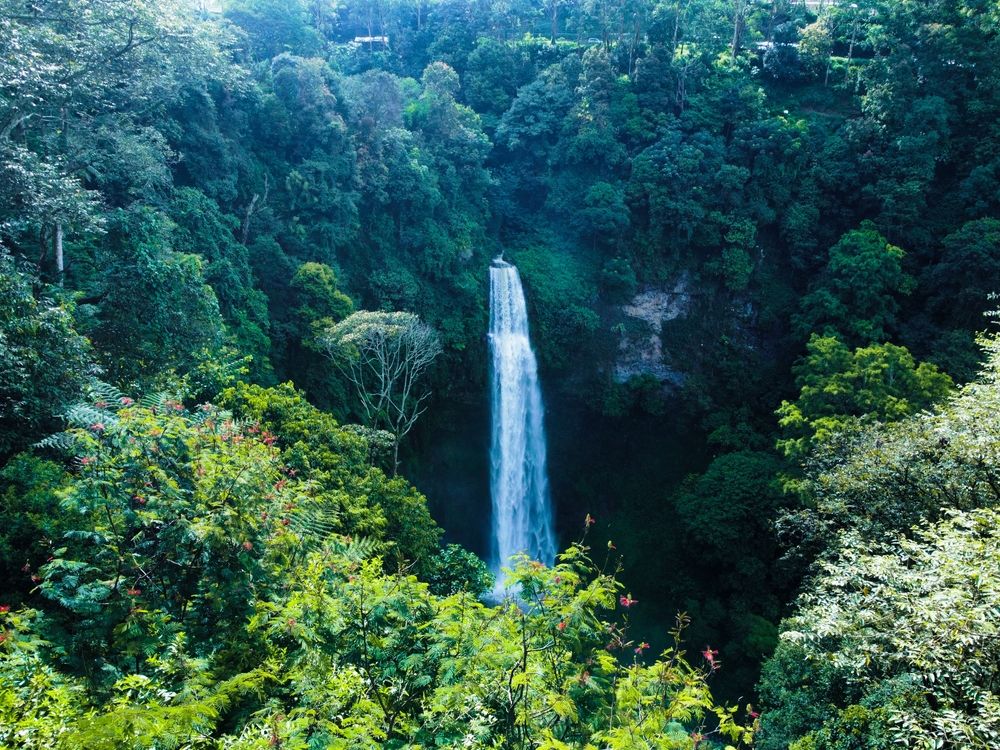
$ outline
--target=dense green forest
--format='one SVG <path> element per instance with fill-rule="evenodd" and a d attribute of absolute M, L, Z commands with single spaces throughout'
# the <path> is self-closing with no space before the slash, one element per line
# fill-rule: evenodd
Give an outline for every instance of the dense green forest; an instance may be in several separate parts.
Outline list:
<path fill-rule="evenodd" d="M 1000 748 L 1000 339 L 990 326 L 1000 286 L 1000 1 L 977 0 L 0 0 L 0 749 L 357 749 L 370 748 L 928 750 Z M 562 553 L 551 568 L 524 557 L 513 566 L 520 597 L 493 602 L 483 517 L 488 514 L 488 265 L 499 253 L 521 270 L 546 401 L 552 489 Z M 399 388 L 376 358 L 385 340 L 406 356 Z"/>

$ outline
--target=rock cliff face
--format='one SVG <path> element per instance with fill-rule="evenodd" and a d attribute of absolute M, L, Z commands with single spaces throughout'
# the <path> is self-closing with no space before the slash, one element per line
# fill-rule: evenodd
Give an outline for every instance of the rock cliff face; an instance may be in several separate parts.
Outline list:
<path fill-rule="evenodd" d="M 621 308 L 626 320 L 623 326 L 614 371 L 617 382 L 625 382 L 634 376 L 651 376 L 666 384 L 679 385 L 683 380 L 684 374 L 665 363 L 662 339 L 662 327 L 665 322 L 688 315 L 691 305 L 690 278 L 686 273 L 680 276 L 672 288 L 648 287 L 637 293 L 630 302 Z"/>

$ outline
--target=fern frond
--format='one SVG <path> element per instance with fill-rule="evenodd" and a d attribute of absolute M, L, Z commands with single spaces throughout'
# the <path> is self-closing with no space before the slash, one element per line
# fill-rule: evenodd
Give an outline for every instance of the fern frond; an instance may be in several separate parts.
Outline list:
<path fill-rule="evenodd" d="M 322 547 L 326 541 L 341 530 L 339 515 L 336 504 L 326 497 L 305 497 L 298 501 L 294 510 L 290 513 L 291 527 L 308 549 L 314 550 Z"/>
<path fill-rule="evenodd" d="M 60 432 L 43 438 L 32 445 L 33 448 L 42 449 L 48 449 L 64 453 L 73 453 L 77 444 L 77 438 L 73 433 L 67 432 Z"/>
<path fill-rule="evenodd" d="M 328 551 L 336 555 L 341 556 L 350 561 L 359 563 L 372 558 L 383 551 L 384 544 L 377 540 L 366 537 L 355 538 L 331 537 L 328 541 L 326 547 Z"/>
<path fill-rule="evenodd" d="M 112 405 L 118 405 L 125 396 L 125 394 L 113 385 L 99 380 L 94 380 L 89 385 L 87 389 L 88 397 L 90 401 L 96 404 L 102 402 Z"/>
<path fill-rule="evenodd" d="M 207 405 L 201 405 L 189 412 L 189 419 L 195 425 L 200 426 L 210 419 L 219 422 L 228 420 L 232 421 L 232 417 L 230 413 L 213 406 Z M 237 427 L 242 431 L 244 422 L 236 422 Z"/>
<path fill-rule="evenodd" d="M 107 427 L 117 424 L 117 417 L 113 411 L 86 403 L 79 403 L 69 407 L 64 417 L 71 426 L 86 428 L 99 423 Z"/>
<path fill-rule="evenodd" d="M 172 395 L 166 392 L 160 392 L 148 393 L 141 396 L 138 402 L 139 406 L 145 409 L 162 409 L 166 402 L 173 399 Z"/>

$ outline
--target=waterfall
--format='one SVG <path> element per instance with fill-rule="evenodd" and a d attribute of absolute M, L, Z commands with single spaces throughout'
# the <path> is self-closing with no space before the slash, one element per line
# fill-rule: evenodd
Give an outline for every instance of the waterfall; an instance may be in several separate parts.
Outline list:
<path fill-rule="evenodd" d="M 530 344 L 525 300 L 519 274 L 515 266 L 497 258 L 490 266 L 490 323 L 489 340 L 492 359 L 491 385 L 492 393 L 491 487 L 492 503 L 492 566 L 498 577 L 494 595 L 499 599 L 507 595 L 507 587 L 499 569 L 509 564 L 511 556 L 522 552 L 547 565 L 554 562 L 556 544 L 548 485 L 544 428 L 544 412 L 535 356 Z"/>

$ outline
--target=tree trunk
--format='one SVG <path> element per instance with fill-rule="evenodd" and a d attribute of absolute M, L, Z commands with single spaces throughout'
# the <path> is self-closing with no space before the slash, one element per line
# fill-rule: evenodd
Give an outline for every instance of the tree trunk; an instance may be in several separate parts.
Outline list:
<path fill-rule="evenodd" d="M 744 0 L 733 0 L 734 22 L 734 31 L 731 46 L 731 55 L 735 58 L 741 46 L 743 32 L 745 9 L 745 4 Z"/>
<path fill-rule="evenodd" d="M 671 48 L 672 59 L 676 52 L 679 36 L 681 13 L 679 4 L 675 11 Z"/>
<path fill-rule="evenodd" d="M 62 222 L 57 222 L 55 226 L 54 248 L 58 285 L 63 286 L 64 266 L 64 253 L 63 246 L 64 232 Z"/>

